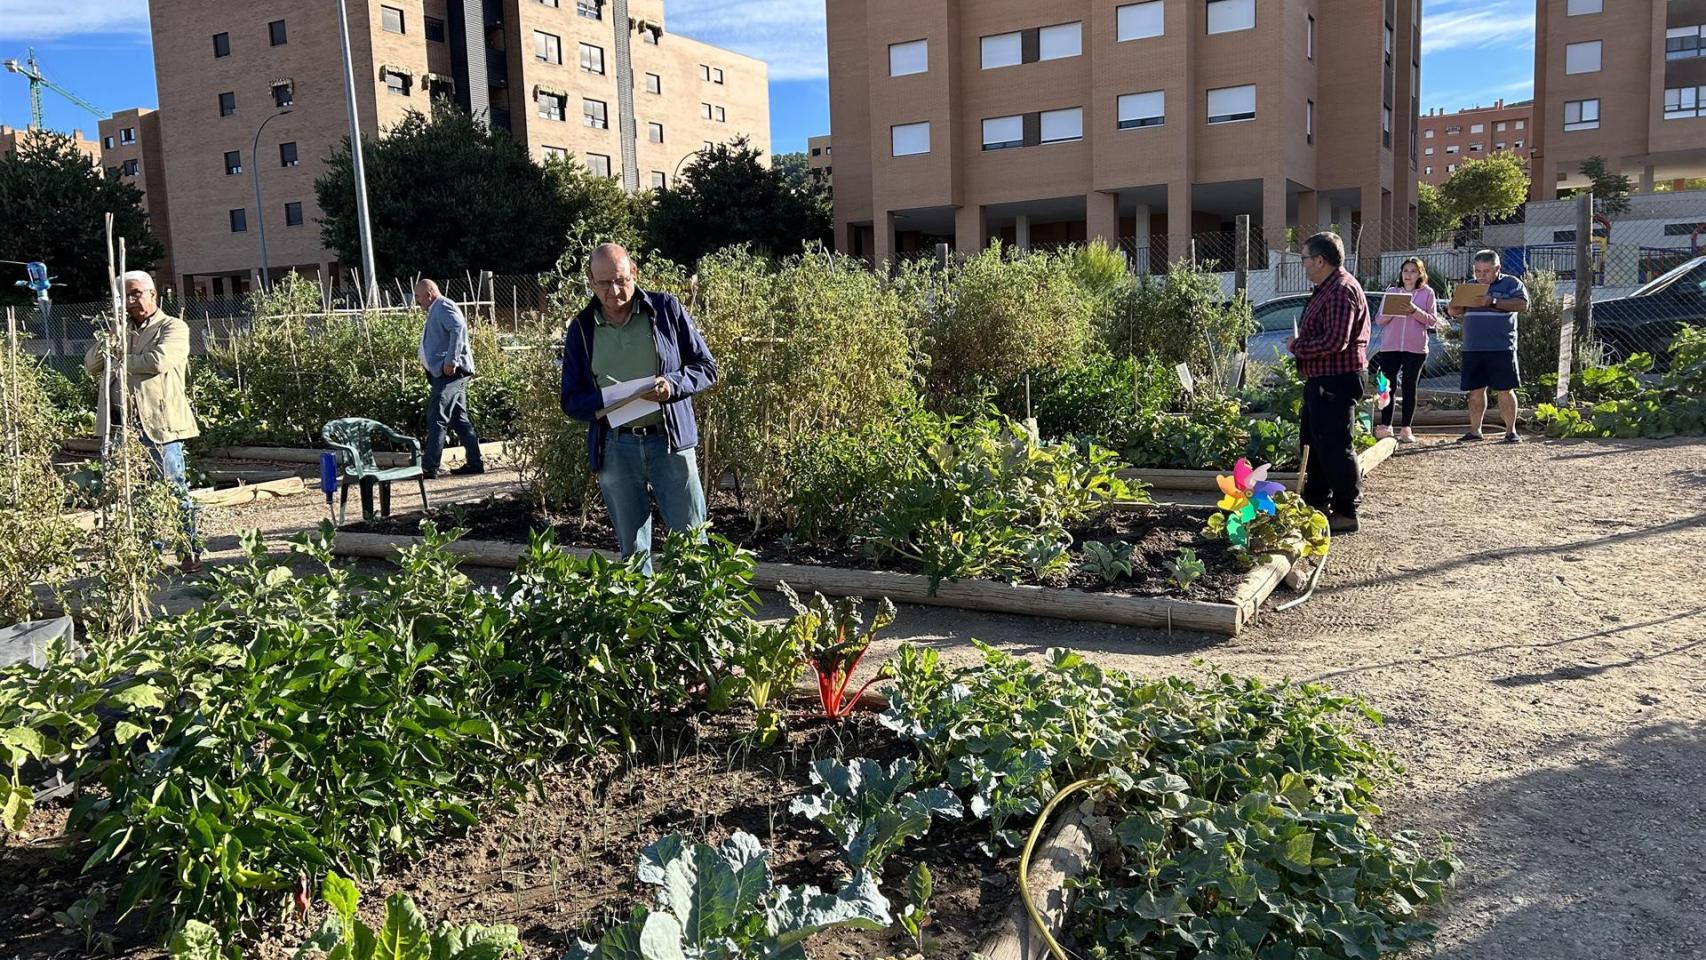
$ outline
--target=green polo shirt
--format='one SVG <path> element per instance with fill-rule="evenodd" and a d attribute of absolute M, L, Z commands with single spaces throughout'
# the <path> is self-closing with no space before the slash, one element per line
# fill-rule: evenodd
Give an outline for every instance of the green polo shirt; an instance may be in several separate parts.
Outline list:
<path fill-rule="evenodd" d="M 642 298 L 631 311 L 628 321 L 620 327 L 606 323 L 602 309 L 596 310 L 591 371 L 599 388 L 643 377 L 655 377 L 659 371 L 659 363 L 655 345 L 649 305 Z M 632 421 L 628 426 L 651 426 L 663 422 L 662 412 L 658 411 Z"/>

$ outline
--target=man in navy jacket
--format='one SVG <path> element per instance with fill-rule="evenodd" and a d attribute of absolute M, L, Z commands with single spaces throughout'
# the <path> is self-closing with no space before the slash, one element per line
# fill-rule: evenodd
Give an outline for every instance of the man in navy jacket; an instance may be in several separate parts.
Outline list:
<path fill-rule="evenodd" d="M 595 298 L 570 322 L 565 334 L 562 373 L 562 408 L 567 415 L 590 424 L 587 437 L 589 465 L 597 476 L 622 557 L 652 550 L 652 496 L 667 528 L 687 531 L 706 523 L 706 500 L 694 457 L 697 429 L 691 397 L 715 384 L 719 371 L 702 336 L 680 302 L 670 294 L 648 293 L 636 286 L 637 271 L 626 249 L 606 243 L 595 250 L 588 268 Z M 613 429 L 605 416 L 604 388 L 650 376 L 655 383 L 637 399 L 657 403 L 661 408 Z"/>

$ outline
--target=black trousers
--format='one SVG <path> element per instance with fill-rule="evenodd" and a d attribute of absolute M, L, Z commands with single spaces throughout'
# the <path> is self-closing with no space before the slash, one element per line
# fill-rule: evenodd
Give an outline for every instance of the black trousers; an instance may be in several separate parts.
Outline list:
<path fill-rule="evenodd" d="M 1305 382 L 1300 426 L 1301 442 L 1311 450 L 1303 496 L 1306 502 L 1325 513 L 1354 517 L 1361 498 L 1360 475 L 1353 447 L 1353 419 L 1356 406 L 1364 397 L 1364 375 L 1360 372 L 1310 378 Z"/>
<path fill-rule="evenodd" d="M 1390 351 L 1377 354 L 1376 359 L 1379 368 L 1386 376 L 1395 395 L 1402 389 L 1402 410 L 1401 427 L 1409 427 L 1413 419 L 1419 387 L 1419 379 L 1427 354 Z M 1381 424 L 1391 425 L 1393 410 L 1397 404 L 1390 402 L 1381 413 Z"/>

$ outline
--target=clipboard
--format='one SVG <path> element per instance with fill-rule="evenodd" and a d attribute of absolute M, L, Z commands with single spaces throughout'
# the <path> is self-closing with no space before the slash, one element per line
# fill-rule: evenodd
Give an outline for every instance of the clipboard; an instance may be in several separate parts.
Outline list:
<path fill-rule="evenodd" d="M 1413 310 L 1413 295 L 1409 293 L 1389 293 L 1384 294 L 1381 307 L 1380 314 L 1388 316 L 1408 316 Z"/>
<path fill-rule="evenodd" d="M 1467 282 L 1458 284 L 1453 288 L 1453 293 L 1449 306 L 1465 308 L 1477 308 L 1475 301 L 1488 295 L 1489 285 L 1483 283 Z"/>

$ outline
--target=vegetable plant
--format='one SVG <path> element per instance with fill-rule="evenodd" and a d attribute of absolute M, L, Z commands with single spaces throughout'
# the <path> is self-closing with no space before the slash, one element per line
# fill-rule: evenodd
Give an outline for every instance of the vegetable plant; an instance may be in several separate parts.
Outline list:
<path fill-rule="evenodd" d="M 907 842 L 927 834 L 933 816 L 958 820 L 963 814 L 962 802 L 950 791 L 939 787 L 910 791 L 917 763 L 905 758 L 894 761 L 886 770 L 875 759 L 859 758 L 846 762 L 827 757 L 813 762 L 810 781 L 821 790 L 815 794 L 794 799 L 789 811 L 821 824 L 841 844 L 843 860 L 854 870 L 879 870 L 888 857 Z"/>
<path fill-rule="evenodd" d="M 1188 592 L 1194 584 L 1206 574 L 1206 566 L 1192 547 L 1182 547 L 1168 564 L 1170 579 L 1182 591 Z"/>
<path fill-rule="evenodd" d="M 826 718 L 838 719 L 849 715 L 868 688 L 887 677 L 881 670 L 849 696 L 848 691 L 860 663 L 878 633 L 894 621 L 896 613 L 893 603 L 886 598 L 880 601 L 869 629 L 860 633 L 862 597 L 842 598 L 833 604 L 821 594 L 815 594 L 809 606 L 801 603 L 796 593 L 784 583 L 779 588 L 797 613 L 790 626 L 817 681 L 821 707 Z"/>
<path fill-rule="evenodd" d="M 1133 576 L 1132 545 L 1124 541 L 1109 543 L 1088 540 L 1083 546 L 1083 557 L 1078 563 L 1079 570 L 1099 579 L 1104 583 L 1108 584 Z"/>
<path fill-rule="evenodd" d="M 639 857 L 638 880 L 656 889 L 653 906 L 636 906 L 630 919 L 609 929 L 596 943 L 578 941 L 569 951 L 568 960 L 634 960 L 638 958 L 688 958 L 700 960 L 805 960 L 804 940 L 817 931 L 835 927 L 881 929 L 891 924 L 890 907 L 871 873 L 858 870 L 836 893 L 824 892 L 815 887 L 774 887 L 768 866 L 769 853 L 752 835 L 739 831 L 716 847 L 691 842 L 679 834 L 668 835 L 644 849 Z"/>
<path fill-rule="evenodd" d="M 933 894 L 933 877 L 927 865 L 920 861 L 909 874 L 906 888 L 908 900 L 897 917 L 897 921 L 913 940 L 921 956 L 926 949 L 925 928 L 930 924 L 932 917 L 929 911 L 929 904 Z"/>
<path fill-rule="evenodd" d="M 730 664 L 740 670 L 744 690 L 757 715 L 755 737 L 759 745 L 772 745 L 780 738 L 783 711 L 771 707 L 772 697 L 779 693 L 783 698 L 798 680 L 805 667 L 801 645 L 802 637 L 793 622 L 769 625 L 748 621 L 745 640 L 738 643 L 730 657 Z"/>
<path fill-rule="evenodd" d="M 1242 536 L 1235 535 L 1229 524 L 1230 513 L 1222 510 L 1210 516 L 1203 531 L 1205 537 L 1212 540 L 1225 540 L 1231 543 L 1231 554 L 1246 567 L 1253 566 L 1263 558 L 1272 555 L 1283 555 L 1295 560 L 1326 555 L 1330 544 L 1330 536 L 1326 515 L 1307 504 L 1297 493 L 1286 491 L 1273 495 L 1274 513 L 1259 512 L 1242 527 Z"/>

